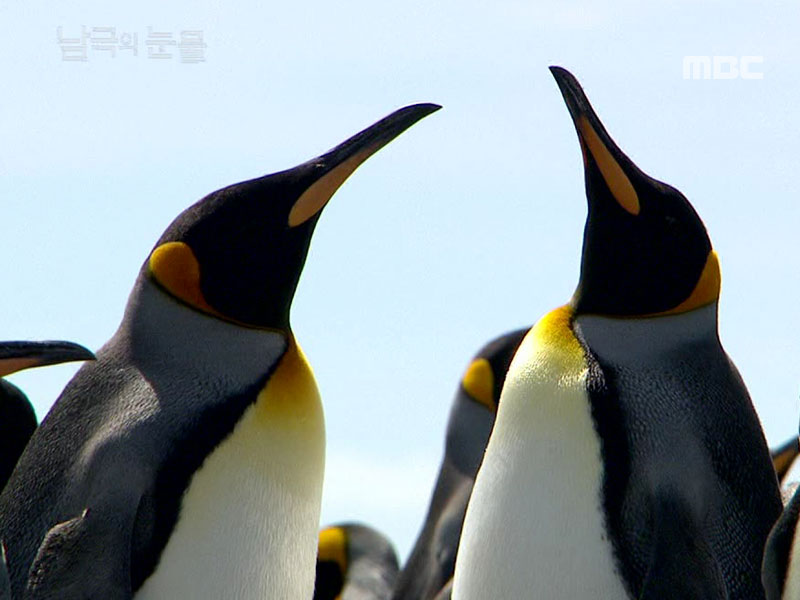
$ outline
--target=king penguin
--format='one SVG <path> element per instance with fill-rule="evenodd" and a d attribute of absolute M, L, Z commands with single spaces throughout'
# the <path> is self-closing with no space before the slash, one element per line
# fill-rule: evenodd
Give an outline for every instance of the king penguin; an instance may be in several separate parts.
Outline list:
<path fill-rule="evenodd" d="M 457 551 L 466 508 L 494 421 L 500 395 L 510 362 L 528 329 L 526 328 L 507 333 L 487 343 L 471 360 L 461 380 L 451 407 L 445 442 L 445 452 L 423 527 L 399 578 L 392 596 L 393 600 L 432 600 L 453 576 Z"/>
<path fill-rule="evenodd" d="M 454 576 L 454 600 L 597 599 L 757 600 L 764 597 L 759 571 L 765 540 L 782 507 L 777 482 L 761 427 L 742 379 L 721 346 L 716 328 L 720 279 L 719 262 L 698 214 L 679 191 L 644 174 L 615 144 L 599 120 L 575 78 L 562 68 L 551 68 L 572 117 L 582 149 L 588 205 L 579 283 L 570 303 L 541 317 L 524 339 L 511 364 L 501 396 L 496 423 L 467 510 Z"/>
<path fill-rule="evenodd" d="M 78 372 L 32 437 L 0 499 L 0 539 L 5 540 L 13 593 L 37 598 L 236 599 L 299 599 L 312 598 L 324 459 L 324 429 L 322 407 L 313 374 L 290 328 L 290 307 L 319 214 L 339 186 L 364 160 L 439 106 L 424 103 L 400 109 L 326 153 L 292 169 L 226 187 L 207 196 L 180 214 L 161 236 L 141 268 L 118 331 L 91 362 Z"/>
<path fill-rule="evenodd" d="M 94 360 L 94 354 L 84 347 L 71 342 L 61 341 L 30 342 L 25 341 L 0 342 L 0 491 L 4 487 L 29 439 L 37 426 L 36 415 L 26 395 L 16 386 L 2 378 L 25 369 L 74 361 Z"/>
<path fill-rule="evenodd" d="M 316 570 L 316 580 L 313 600 L 389 600 L 399 569 L 397 556 L 393 545 L 384 535 L 373 528 L 357 523 L 343 523 L 327 527 L 320 532 Z"/>

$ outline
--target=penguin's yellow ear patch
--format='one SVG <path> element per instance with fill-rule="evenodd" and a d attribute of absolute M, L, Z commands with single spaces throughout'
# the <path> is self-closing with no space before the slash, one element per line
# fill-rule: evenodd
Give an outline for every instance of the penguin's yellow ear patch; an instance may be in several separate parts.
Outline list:
<path fill-rule="evenodd" d="M 494 398 L 494 375 L 490 364 L 486 358 L 480 358 L 474 360 L 468 367 L 462 379 L 462 385 L 467 393 L 474 399 L 488 408 L 491 412 L 496 412 L 497 408 L 497 404 Z"/>
<path fill-rule="evenodd" d="M 577 124 L 581 140 L 586 147 L 596 163 L 609 189 L 616 200 L 625 210 L 634 215 L 638 215 L 640 211 L 640 205 L 638 195 L 629 178 L 603 142 L 585 115 L 580 115 Z"/>
<path fill-rule="evenodd" d="M 719 299 L 721 287 L 721 272 L 717 253 L 712 249 L 708 256 L 703 270 L 694 289 L 689 297 L 674 308 L 655 315 L 662 315 L 679 314 L 693 310 L 709 304 Z"/>
<path fill-rule="evenodd" d="M 369 147 L 365 149 L 346 160 L 332 169 L 317 180 L 303 193 L 293 205 L 289 215 L 288 221 L 289 227 L 295 227 L 305 222 L 321 211 L 333 195 L 349 176 L 370 156 L 377 150 Z"/>
<path fill-rule="evenodd" d="M 318 555 L 318 561 L 327 561 L 336 563 L 341 569 L 342 574 L 347 573 L 347 536 L 345 530 L 339 527 L 331 527 L 321 530 L 319 536 Z"/>
<path fill-rule="evenodd" d="M 219 315 L 208 303 L 203 296 L 200 286 L 200 266 L 192 250 L 185 242 L 167 242 L 154 249 L 149 260 L 149 270 L 158 283 L 174 296 L 192 306 L 210 314 Z"/>

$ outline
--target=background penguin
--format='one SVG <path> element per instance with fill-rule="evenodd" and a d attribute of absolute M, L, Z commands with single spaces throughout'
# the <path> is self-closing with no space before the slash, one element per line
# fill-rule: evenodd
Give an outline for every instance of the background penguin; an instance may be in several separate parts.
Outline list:
<path fill-rule="evenodd" d="M 573 76 L 561 68 L 551 68 L 576 126 L 583 155 L 589 208 L 584 237 L 580 281 L 570 303 L 545 315 L 526 336 L 509 368 L 494 427 L 466 515 L 452 592 L 454 600 L 541 598 L 719 599 L 757 600 L 764 597 L 759 575 L 765 539 L 781 508 L 777 482 L 759 422 L 741 378 L 720 345 L 716 324 L 720 279 L 718 263 L 702 222 L 681 192 L 646 175 L 613 143 Z"/>
<path fill-rule="evenodd" d="M 777 448 L 771 450 L 771 457 L 779 482 L 783 483 L 793 464 L 800 452 L 800 445 L 797 438 L 793 438 Z"/>
<path fill-rule="evenodd" d="M 439 106 L 423 104 L 400 109 L 327 153 L 292 169 L 215 191 L 182 213 L 162 235 L 140 271 L 119 330 L 98 353 L 98 361 L 82 367 L 34 434 L 0 498 L 0 539 L 5 540 L 13 593 L 20 598 L 29 578 L 33 597 L 84 598 L 308 598 L 312 597 L 324 458 L 324 423 L 315 379 L 290 329 L 290 306 L 320 212 L 341 183 L 372 154 Z"/>
<path fill-rule="evenodd" d="M 354 523 L 344 523 L 325 528 L 320 532 L 316 572 L 316 581 L 313 600 L 388 600 L 398 574 L 398 561 L 394 547 L 384 535 L 372 528 Z"/>
<path fill-rule="evenodd" d="M 19 388 L 7 381 L 0 379 L 0 491 L 4 487 L 19 457 L 37 426 L 36 414 L 27 397 Z M 89 350 L 77 344 L 63 341 L 29 342 L 23 341 L 0 342 L 0 378 L 24 369 L 81 360 L 93 360 L 94 356 Z"/>
<path fill-rule="evenodd" d="M 797 531 L 798 514 L 800 516 L 800 496 L 797 492 L 800 487 L 797 482 L 783 485 L 782 489 L 785 505 L 783 512 L 771 531 L 765 547 L 762 569 L 762 578 L 767 600 L 800 600 L 800 555 L 794 547 Z M 773 462 L 782 483 L 784 478 L 797 454 L 798 440 L 794 438 L 773 452 Z"/>
<path fill-rule="evenodd" d="M 765 547 L 762 569 L 762 578 L 767 600 L 800 600 L 800 556 L 795 547 L 798 517 L 800 513 L 800 494 L 797 494 L 798 486 L 795 482 L 791 487 L 783 489 L 792 491 L 788 496 L 786 505 L 782 514 L 771 531 Z"/>
<path fill-rule="evenodd" d="M 392 597 L 396 600 L 431 600 L 453 576 L 457 549 L 468 501 L 494 421 L 498 402 L 508 367 L 528 328 L 507 333 L 486 344 L 473 358 L 460 382 L 450 413 L 445 444 L 445 452 L 424 525 L 400 576 Z"/>

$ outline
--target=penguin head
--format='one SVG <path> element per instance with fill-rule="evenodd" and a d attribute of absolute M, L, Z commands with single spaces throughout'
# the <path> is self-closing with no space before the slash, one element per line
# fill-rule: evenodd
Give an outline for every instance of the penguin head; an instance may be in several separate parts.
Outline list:
<path fill-rule="evenodd" d="M 530 328 L 524 328 L 504 334 L 487 343 L 474 357 L 467 368 L 461 380 L 461 391 L 473 401 L 484 406 L 492 413 L 496 413 L 500 396 L 508 369 L 517 349 Z"/>
<path fill-rule="evenodd" d="M 459 388 L 451 409 L 446 432 L 445 449 L 447 460 L 460 472 L 470 478 L 474 478 L 481 463 L 486 445 L 494 423 L 501 393 L 510 364 L 528 329 L 526 328 L 507 333 L 487 343 L 473 358 L 462 377 Z"/>
<path fill-rule="evenodd" d="M 4 487 L 19 457 L 37 426 L 36 414 L 24 392 L 3 378 L 8 375 L 25 369 L 73 361 L 94 360 L 94 354 L 82 346 L 70 342 L 54 341 L 40 342 L 13 341 L 0 343 L 0 490 Z"/>
<path fill-rule="evenodd" d="M 319 537 L 315 588 L 313 600 L 333 600 L 339 597 L 344 586 L 348 565 L 348 539 L 346 527 L 338 526 L 331 526 L 320 531 Z"/>
<path fill-rule="evenodd" d="M 571 302 L 576 314 L 594 314 L 627 317 L 682 313 L 712 303 L 719 298 L 720 280 L 719 264 L 702 221 L 686 198 L 676 189 L 645 174 L 622 152 L 606 131 L 574 76 L 563 68 L 551 66 L 551 71 L 561 91 L 577 131 L 583 157 L 587 198 L 589 207 L 584 236 L 580 281 Z"/>
<path fill-rule="evenodd" d="M 418 104 L 398 110 L 324 154 L 294 168 L 230 186 L 209 194 L 178 216 L 159 239 L 143 268 L 146 275 L 174 298 L 196 310 L 247 326 L 262 328 L 288 329 L 290 305 L 304 264 L 312 235 L 321 211 L 338 188 L 356 168 L 374 153 L 416 122 L 441 107 L 431 104 Z"/>
<path fill-rule="evenodd" d="M 356 523 L 344 523 L 323 529 L 319 535 L 317 566 L 314 600 L 333 600 L 339 598 L 346 587 L 349 591 L 348 595 L 370 597 L 387 597 L 399 569 L 396 553 L 392 544 L 383 534 L 368 526 Z"/>

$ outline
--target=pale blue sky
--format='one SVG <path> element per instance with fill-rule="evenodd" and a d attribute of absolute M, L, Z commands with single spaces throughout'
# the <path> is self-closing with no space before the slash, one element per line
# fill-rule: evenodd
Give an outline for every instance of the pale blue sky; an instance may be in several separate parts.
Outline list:
<path fill-rule="evenodd" d="M 798 299 L 799 216 L 797 186 L 800 56 L 796 35 L 800 12 L 797 2 L 675 2 L 666 6 L 633 2 L 475 2 L 333 3 L 107 2 L 80 0 L 67 4 L 34 1 L 0 4 L 0 86 L 0 255 L 2 339 L 71 339 L 97 350 L 115 330 L 140 264 L 171 218 L 206 193 L 225 185 L 293 166 L 329 148 L 403 104 L 428 101 L 445 105 L 367 162 L 331 201 L 318 227 L 293 310 L 294 329 L 315 370 L 326 409 L 329 448 L 322 523 L 358 518 L 386 531 L 405 555 L 418 532 L 439 462 L 450 401 L 469 356 L 491 336 L 529 323 L 569 298 L 577 279 L 585 205 L 580 154 L 572 125 L 547 65 L 560 64 L 576 74 L 612 136 L 644 171 L 681 189 L 703 217 L 722 262 L 721 339 L 747 381 L 771 444 L 797 434 L 800 353 Z M 138 56 L 89 49 L 86 63 L 62 61 L 55 30 L 76 36 L 82 25 L 138 34 Z M 685 55 L 763 56 L 761 80 L 683 80 L 682 60 Z M 149 59 L 145 45 L 149 25 L 180 40 L 180 30 L 202 30 L 206 45 L 204 63 Z M 65 366 L 14 375 L 43 416 L 75 369 Z"/>

